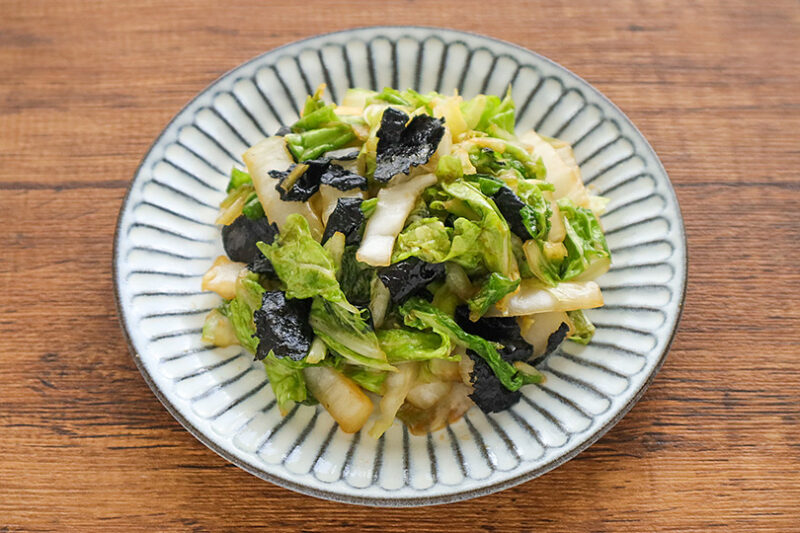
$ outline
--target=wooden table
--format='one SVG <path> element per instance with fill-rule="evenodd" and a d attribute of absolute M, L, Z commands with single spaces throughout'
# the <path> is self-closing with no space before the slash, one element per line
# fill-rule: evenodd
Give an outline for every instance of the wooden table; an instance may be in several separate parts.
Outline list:
<path fill-rule="evenodd" d="M 0 305 L 0 531 L 181 530 L 383 530 L 391 527 L 436 531 L 496 530 L 577 531 L 800 531 L 800 65 L 800 4 L 794 1 L 656 1 L 501 3 L 443 0 L 436 2 L 248 2 L 220 9 L 213 1 L 174 2 L 2 1 L 0 9 Z M 436 508 L 379 510 L 320 501 L 268 484 L 230 465 L 198 442 L 165 411 L 145 384 L 128 353 L 115 312 L 110 268 L 114 223 L 129 180 L 152 140 L 184 103 L 220 74 L 262 51 L 311 34 L 380 23 L 452 26 L 506 39 L 544 54 L 584 77 L 617 103 L 643 131 L 663 160 L 679 195 L 689 239 L 690 273 L 684 316 L 669 358 L 650 390 L 628 416 L 587 452 L 543 477 L 489 497 Z"/>

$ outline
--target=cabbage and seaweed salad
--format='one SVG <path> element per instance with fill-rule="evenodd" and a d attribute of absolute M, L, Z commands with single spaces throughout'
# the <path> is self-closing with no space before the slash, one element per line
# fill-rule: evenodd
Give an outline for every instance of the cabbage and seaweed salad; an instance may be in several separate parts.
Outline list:
<path fill-rule="evenodd" d="M 608 270 L 611 258 L 598 216 L 607 202 L 586 190 L 569 144 L 531 132 L 515 134 L 515 105 L 510 96 L 479 95 L 471 99 L 414 91 L 349 89 L 340 106 L 325 100 L 323 85 L 306 102 L 300 119 L 250 148 L 243 156 L 247 169 L 233 168 L 218 219 L 226 256 L 218 257 L 203 279 L 203 288 L 220 294 L 224 303 L 208 314 L 203 330 L 203 340 L 218 346 L 240 345 L 263 363 L 279 407 L 284 414 L 296 403 L 321 404 L 345 432 L 355 432 L 366 426 L 370 435 L 378 439 L 398 417 L 416 434 L 435 430 L 457 419 L 474 404 L 485 412 L 503 411 L 521 399 L 520 387 L 545 381 L 535 365 L 565 339 L 586 345 L 595 330 L 583 310 L 603 305 L 600 288 L 593 280 Z"/>

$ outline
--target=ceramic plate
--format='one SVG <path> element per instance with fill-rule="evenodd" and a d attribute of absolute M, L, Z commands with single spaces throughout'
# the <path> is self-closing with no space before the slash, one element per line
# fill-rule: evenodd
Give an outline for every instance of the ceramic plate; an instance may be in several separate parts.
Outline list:
<path fill-rule="evenodd" d="M 678 322 L 686 281 L 686 250 L 682 222 L 674 191 L 654 151 L 626 116 L 594 88 L 564 68 L 532 52 L 495 39 L 450 30 L 415 27 L 372 27 L 319 36 L 272 50 L 230 71 L 195 97 L 160 134 L 138 168 L 118 219 L 113 267 L 120 317 L 136 362 L 149 386 L 174 417 L 209 448 L 252 474 L 279 485 L 322 498 L 369 505 L 408 506 L 451 502 L 490 493 L 532 479 L 573 457 L 610 429 L 638 400 L 664 360 Z M 547 377 L 546 385 L 525 387 L 523 400 L 505 412 L 487 415 L 473 407 L 460 421 L 428 436 L 413 436 L 398 422 L 379 440 L 343 433 L 321 407 L 298 406 L 283 418 L 279 413 L 262 365 L 236 347 L 214 348 L 201 342 L 204 315 L 221 302 L 216 294 L 200 291 L 200 279 L 215 257 L 223 253 L 219 228 L 213 225 L 232 165 L 241 165 L 244 150 L 295 119 L 306 95 L 322 82 L 337 101 L 348 87 L 380 88 L 387 86 L 428 91 L 503 94 L 510 85 L 517 106 L 519 130 L 533 127 L 542 134 L 572 142 L 586 183 L 611 201 L 602 219 L 613 256 L 612 269 L 599 280 L 607 305 L 588 312 L 598 331 L 588 347 L 566 342 L 539 366 Z"/>

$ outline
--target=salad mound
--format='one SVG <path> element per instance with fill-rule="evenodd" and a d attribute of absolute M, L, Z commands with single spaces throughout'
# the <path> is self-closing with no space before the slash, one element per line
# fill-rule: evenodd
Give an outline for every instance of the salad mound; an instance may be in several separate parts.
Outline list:
<path fill-rule="evenodd" d="M 378 439 L 398 417 L 416 434 L 436 430 L 457 419 L 474 404 L 485 412 L 503 411 L 521 400 L 521 387 L 545 381 L 534 365 L 566 339 L 586 345 L 595 330 L 583 310 L 603 305 L 599 287 L 593 280 L 607 271 L 611 260 L 599 217 L 607 202 L 586 190 L 569 144 L 531 132 L 515 134 L 515 105 L 510 96 L 479 95 L 471 99 L 414 91 L 349 89 L 340 106 L 323 99 L 324 85 L 307 99 L 300 120 L 250 148 L 243 157 L 247 170 L 233 168 L 218 219 L 226 256 L 219 256 L 203 278 L 202 289 L 217 292 L 224 302 L 206 316 L 202 339 L 217 346 L 240 345 L 263 363 L 280 410 L 285 414 L 295 403 L 322 404 L 345 432 L 357 432 L 367 424 L 369 434 Z"/>

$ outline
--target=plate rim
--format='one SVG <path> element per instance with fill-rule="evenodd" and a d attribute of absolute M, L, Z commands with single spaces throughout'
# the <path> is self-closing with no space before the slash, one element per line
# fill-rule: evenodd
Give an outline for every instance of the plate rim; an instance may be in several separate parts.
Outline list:
<path fill-rule="evenodd" d="M 144 153 L 133 174 L 121 203 L 115 226 L 111 264 L 114 301 L 118 320 L 129 352 L 142 377 L 155 396 L 173 418 L 200 442 L 225 460 L 256 477 L 295 492 L 335 502 L 374 507 L 414 507 L 447 504 L 493 494 L 534 479 L 566 463 L 595 443 L 623 419 L 639 401 L 652 383 L 665 362 L 676 336 L 682 316 L 686 297 L 689 273 L 688 243 L 681 208 L 671 180 L 656 151 L 631 119 L 612 101 L 590 83 L 561 64 L 523 46 L 499 38 L 470 31 L 426 25 L 367 25 L 313 35 L 288 42 L 263 52 L 233 67 L 214 79 L 199 91 L 173 115 Z M 156 384 L 140 355 L 135 348 L 126 324 L 126 316 L 122 304 L 118 264 L 123 216 L 133 187 L 145 161 L 178 117 L 213 86 L 237 70 L 260 60 L 266 56 L 295 45 L 329 36 L 383 29 L 400 30 L 405 28 L 465 35 L 498 43 L 532 55 L 571 76 L 579 83 L 590 90 L 620 116 L 639 137 L 666 178 L 666 184 L 675 206 L 678 238 L 682 247 L 683 261 L 683 277 L 678 299 L 675 320 L 663 349 L 650 373 L 630 399 L 616 414 L 581 443 L 559 457 L 539 467 L 523 472 L 516 476 L 481 487 L 433 496 L 392 497 L 362 496 L 319 489 L 278 476 L 249 464 L 216 443 L 184 417 Z"/>

